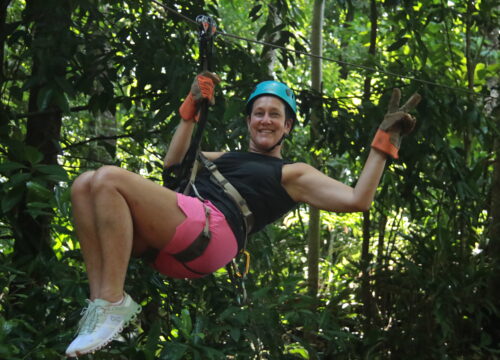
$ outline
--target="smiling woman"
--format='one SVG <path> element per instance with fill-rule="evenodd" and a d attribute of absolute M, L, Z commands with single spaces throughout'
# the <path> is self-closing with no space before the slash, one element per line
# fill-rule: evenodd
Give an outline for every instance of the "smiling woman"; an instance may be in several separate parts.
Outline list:
<path fill-rule="evenodd" d="M 282 159 L 282 141 L 290 132 L 296 119 L 296 106 L 294 94 L 287 85 L 274 81 L 267 81 L 257 85 L 247 101 L 247 124 L 250 135 L 248 152 L 204 152 L 201 158 L 206 167 L 200 171 L 187 194 L 181 194 L 120 168 L 108 166 L 80 175 L 72 186 L 72 199 L 75 225 L 86 265 L 90 288 L 90 298 L 81 321 L 78 335 L 67 349 L 67 356 L 77 356 L 98 350 L 116 337 L 127 323 L 140 311 L 140 307 L 123 290 L 130 254 L 139 255 L 154 253 L 153 264 L 159 272 L 174 278 L 197 278 L 210 274 L 230 262 L 245 246 L 248 234 L 255 233 L 284 215 L 301 201 L 324 210 L 341 212 L 364 211 L 370 207 L 388 155 L 396 157 L 401 135 L 411 131 L 415 120 L 407 113 L 420 102 L 417 94 L 399 109 L 400 92 L 394 91 L 389 110 L 384 118 L 358 182 L 354 188 L 341 183 L 304 163 L 291 163 Z M 206 100 L 213 104 L 214 90 L 219 81 L 218 75 L 206 72 L 197 76 L 180 110 L 181 119 L 164 160 L 166 170 L 182 162 L 189 146 L 201 101 Z"/>
<path fill-rule="evenodd" d="M 268 155 L 282 157 L 278 149 L 277 151 L 277 144 L 281 142 L 284 137 L 290 132 L 293 119 L 285 119 L 285 104 L 277 98 L 272 96 L 263 96 L 254 101 L 253 109 L 250 115 L 247 119 L 250 136 L 250 143 L 249 147 L 252 152 L 268 154 Z"/>
<path fill-rule="evenodd" d="M 281 152 L 276 149 L 290 132 L 296 120 L 296 105 L 294 93 L 287 85 L 276 81 L 266 81 L 257 85 L 247 101 L 246 111 L 247 113 L 247 121 L 250 134 L 250 151 L 265 153 L 269 155 L 281 157 Z M 267 138 L 271 144 L 257 144 L 253 141 L 259 139 L 256 136 Z M 272 137 L 278 133 L 279 137 L 273 141 Z M 282 132 L 279 128 L 282 128 Z"/>

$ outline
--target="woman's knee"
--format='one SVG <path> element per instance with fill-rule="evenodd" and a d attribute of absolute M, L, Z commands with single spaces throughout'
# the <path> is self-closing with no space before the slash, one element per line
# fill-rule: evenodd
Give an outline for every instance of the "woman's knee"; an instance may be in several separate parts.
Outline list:
<path fill-rule="evenodd" d="M 91 181 L 90 188 L 91 193 L 95 193 L 104 190 L 108 190 L 111 188 L 118 188 L 119 185 L 124 183 L 126 177 L 129 171 L 116 166 L 107 165 L 102 167 L 97 170 L 93 176 Z"/>
<path fill-rule="evenodd" d="M 89 196 L 90 192 L 92 179 L 96 171 L 87 171 L 76 178 L 73 182 L 71 189 L 71 197 L 72 201 L 79 197 L 83 196 L 85 197 Z"/>

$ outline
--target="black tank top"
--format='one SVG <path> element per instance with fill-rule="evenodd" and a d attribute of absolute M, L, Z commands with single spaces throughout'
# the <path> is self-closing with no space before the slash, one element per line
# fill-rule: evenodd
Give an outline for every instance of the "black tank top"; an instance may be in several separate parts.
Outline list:
<path fill-rule="evenodd" d="M 281 184 L 282 168 L 286 162 L 282 159 L 260 154 L 247 152 L 227 152 L 213 162 L 220 172 L 238 191 L 246 201 L 254 216 L 254 225 L 251 233 L 255 233 L 281 217 L 295 207 L 297 203 L 291 198 Z M 239 248 L 243 247 L 244 237 L 244 224 L 242 216 L 238 208 L 219 186 L 210 180 L 210 172 L 203 168 L 198 175 L 195 182 L 196 187 L 202 197 L 212 202 L 225 216 L 237 239 Z"/>

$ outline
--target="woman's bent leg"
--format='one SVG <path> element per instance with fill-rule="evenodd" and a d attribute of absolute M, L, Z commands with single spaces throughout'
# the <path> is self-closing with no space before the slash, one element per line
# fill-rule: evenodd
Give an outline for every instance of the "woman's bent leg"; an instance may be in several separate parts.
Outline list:
<path fill-rule="evenodd" d="M 126 200 L 113 183 L 109 181 L 103 181 L 103 176 L 99 169 L 93 179 L 91 193 L 93 201 L 94 211 L 96 222 L 97 235 L 100 243 L 102 255 L 102 267 L 99 292 L 96 297 L 112 302 L 122 300 L 124 283 L 131 252 L 133 236 L 133 223 L 130 210 Z"/>
<path fill-rule="evenodd" d="M 138 175 L 117 167 L 105 166 L 97 171 L 92 179 L 91 194 L 93 199 L 97 230 L 97 234 L 102 250 L 102 269 L 100 291 L 98 297 L 110 301 L 118 301 L 121 297 L 127 268 L 132 248 L 149 247 L 161 249 L 170 241 L 174 234 L 176 228 L 186 217 L 177 205 L 176 193 Z M 143 244 L 133 244 L 134 240 L 143 242 Z"/>
<path fill-rule="evenodd" d="M 169 243 L 178 225 L 184 221 L 186 215 L 177 207 L 176 193 L 135 174 L 116 167 L 107 166 L 97 170 L 90 178 L 90 195 L 94 227 L 94 233 L 82 231 L 78 232 L 86 239 L 89 234 L 93 235 L 93 241 L 86 241 L 82 248 L 86 248 L 87 257 L 91 254 L 101 258 L 94 263 L 100 263 L 100 279 L 98 289 L 95 290 L 95 300 L 90 303 L 81 322 L 79 334 L 66 350 L 67 356 L 77 356 L 98 350 L 112 340 L 131 319 L 140 311 L 140 307 L 123 291 L 125 278 L 131 250 L 140 251 L 151 247 L 159 250 Z M 82 200 L 75 211 L 80 215 L 84 214 L 88 207 L 88 203 Z M 87 229 L 86 223 L 82 216 L 77 216 L 80 220 L 80 228 Z M 117 304 L 112 303 L 121 300 L 124 295 L 123 300 Z M 92 277 L 99 272 L 94 271 Z M 81 197 L 75 196 L 75 201 Z M 90 260 L 89 264 L 96 265 Z"/>
<path fill-rule="evenodd" d="M 78 240 L 79 240 L 82 253 L 86 267 L 90 290 L 90 299 L 94 300 L 99 292 L 100 286 L 102 267 L 102 251 L 99 239 L 97 233 L 93 202 L 91 196 L 91 182 L 95 171 L 90 171 L 82 174 L 74 181 L 71 190 L 71 200 L 72 204 L 73 220 Z"/>

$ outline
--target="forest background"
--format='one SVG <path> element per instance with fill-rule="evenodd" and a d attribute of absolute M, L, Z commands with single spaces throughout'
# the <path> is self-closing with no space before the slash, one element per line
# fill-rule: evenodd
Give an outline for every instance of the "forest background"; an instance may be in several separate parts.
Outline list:
<path fill-rule="evenodd" d="M 178 121 L 177 110 L 199 68 L 198 29 L 192 21 L 201 13 L 212 16 L 220 33 L 214 41 L 214 70 L 223 80 L 216 93 L 216 105 L 211 108 L 203 148 L 209 150 L 247 149 L 242 109 L 248 93 L 258 81 L 274 78 L 288 83 L 297 93 L 300 123 L 284 148 L 288 160 L 311 162 L 327 174 L 354 186 L 369 149 L 369 144 L 385 112 L 392 87 L 400 87 L 405 98 L 417 91 L 424 97 L 415 114 L 418 120 L 415 131 L 404 139 L 399 160 L 389 161 L 372 209 L 365 213 L 345 214 L 319 213 L 319 251 L 311 252 L 309 208 L 301 206 L 279 222 L 250 239 L 251 269 L 245 283 L 249 300 L 240 305 L 240 294 L 223 269 L 204 279 L 190 281 L 165 278 L 139 260 L 131 260 L 126 290 L 144 306 L 136 329 L 129 329 L 120 341 L 88 358 L 104 359 L 500 359 L 500 125 L 498 97 L 499 50 L 498 3 L 492 0 L 401 0 L 255 1 L 233 0 L 194 1 L 80 0 L 0 0 L 0 359 L 62 359 L 65 347 L 71 341 L 87 291 L 87 280 L 71 222 L 70 185 L 79 173 L 107 164 L 121 166 L 160 183 L 163 154 Z M 323 47 L 313 51 L 326 58 L 321 62 L 322 78 L 319 88 L 311 83 L 312 23 L 320 24 Z M 222 32 L 253 40 L 236 39 Z M 280 46 L 261 45 L 256 40 Z"/>

